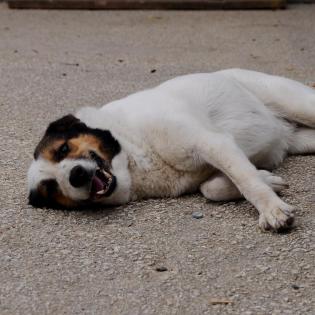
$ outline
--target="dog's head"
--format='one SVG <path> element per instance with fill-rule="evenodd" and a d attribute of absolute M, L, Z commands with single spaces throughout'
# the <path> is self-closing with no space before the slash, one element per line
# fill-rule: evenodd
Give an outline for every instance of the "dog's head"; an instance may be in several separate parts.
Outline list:
<path fill-rule="evenodd" d="M 35 207 L 71 208 L 88 204 L 100 203 L 105 199 L 110 197 L 114 192 L 117 185 L 115 176 L 112 171 L 112 163 L 113 159 L 120 151 L 120 146 L 118 142 L 108 130 L 95 129 L 91 128 L 75 117 L 71 115 L 67 115 L 49 125 L 42 139 L 37 146 L 34 153 L 34 160 L 31 165 L 28 174 L 29 196 L 29 203 Z"/>

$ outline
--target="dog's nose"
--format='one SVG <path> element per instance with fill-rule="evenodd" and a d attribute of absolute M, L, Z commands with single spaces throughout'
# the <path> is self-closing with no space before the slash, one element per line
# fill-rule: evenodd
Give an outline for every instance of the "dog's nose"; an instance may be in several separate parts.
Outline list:
<path fill-rule="evenodd" d="M 70 174 L 70 175 L 69 179 L 70 183 L 73 187 L 77 188 L 81 187 L 85 185 L 90 181 L 92 176 L 92 172 L 87 171 L 86 169 L 79 165 L 76 166 L 71 169 Z"/>

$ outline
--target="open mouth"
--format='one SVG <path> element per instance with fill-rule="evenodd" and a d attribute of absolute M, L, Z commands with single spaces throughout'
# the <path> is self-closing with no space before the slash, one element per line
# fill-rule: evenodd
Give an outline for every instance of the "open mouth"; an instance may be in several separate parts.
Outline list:
<path fill-rule="evenodd" d="M 91 192 L 91 197 L 96 198 L 100 198 L 105 196 L 109 196 L 113 191 L 115 187 L 116 184 L 115 177 L 111 174 L 103 169 L 99 168 L 98 168 L 92 178 L 91 185 L 91 189 L 90 194 Z"/>

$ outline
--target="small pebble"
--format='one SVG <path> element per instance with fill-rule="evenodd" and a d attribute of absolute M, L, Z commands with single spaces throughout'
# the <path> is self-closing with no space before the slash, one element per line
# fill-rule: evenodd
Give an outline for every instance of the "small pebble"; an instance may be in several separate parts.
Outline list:
<path fill-rule="evenodd" d="M 154 73 L 156 72 L 156 69 L 153 69 L 149 72 Z"/>
<path fill-rule="evenodd" d="M 167 268 L 163 266 L 158 266 L 160 267 L 156 267 L 156 271 L 160 272 L 164 272 L 168 270 Z"/>
<path fill-rule="evenodd" d="M 291 285 L 291 286 L 294 290 L 298 290 L 300 287 L 298 285 L 294 284 Z"/>
<path fill-rule="evenodd" d="M 200 212 L 193 212 L 192 215 L 192 217 L 196 219 L 200 219 L 203 218 L 203 214 Z"/>

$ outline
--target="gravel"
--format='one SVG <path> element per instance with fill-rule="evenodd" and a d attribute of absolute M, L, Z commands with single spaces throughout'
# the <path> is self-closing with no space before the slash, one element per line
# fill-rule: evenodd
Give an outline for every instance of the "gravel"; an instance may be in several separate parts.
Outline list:
<path fill-rule="evenodd" d="M 314 235 L 315 156 L 290 157 L 276 172 L 291 185 L 283 194 L 283 199 L 297 207 L 297 226 L 289 234 L 261 233 L 257 227 L 258 214 L 248 202 L 210 203 L 198 194 L 175 199 L 149 200 L 128 204 L 122 207 L 80 211 L 57 211 L 33 208 L 27 204 L 25 177 L 34 149 L 49 121 L 87 105 L 99 106 L 114 99 L 150 86 L 177 75 L 233 67 L 242 67 L 283 75 L 310 83 L 315 83 L 315 36 L 315 7 L 311 5 L 291 6 L 289 10 L 272 11 L 152 12 L 55 11 L 9 10 L 1 3 L 0 8 L 0 149 L 1 177 L 0 206 L 0 314 L 182 314 L 315 314 Z M 191 214 L 195 211 L 205 214 L 202 220 L 192 220 Z M 167 272 L 157 272 L 155 268 L 167 266 Z"/>

